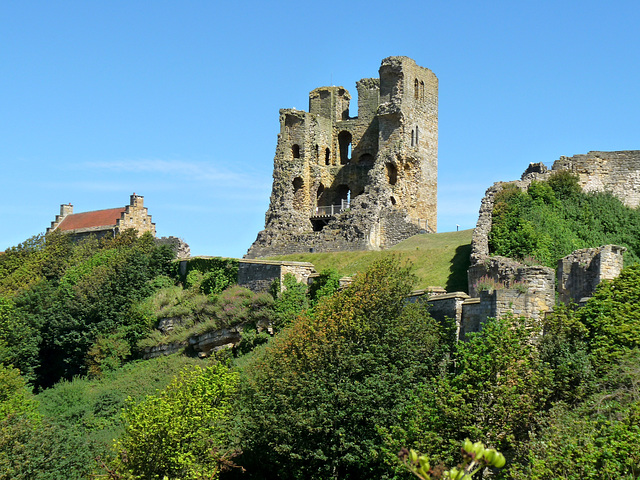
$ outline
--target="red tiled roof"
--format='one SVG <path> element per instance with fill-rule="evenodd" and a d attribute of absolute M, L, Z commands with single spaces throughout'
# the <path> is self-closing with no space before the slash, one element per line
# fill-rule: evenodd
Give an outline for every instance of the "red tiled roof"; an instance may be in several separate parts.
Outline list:
<path fill-rule="evenodd" d="M 108 226 L 115 226 L 122 213 L 126 211 L 126 207 L 122 207 L 118 208 L 108 209 L 73 214 L 66 216 L 56 229 L 64 231 L 93 227 Z"/>

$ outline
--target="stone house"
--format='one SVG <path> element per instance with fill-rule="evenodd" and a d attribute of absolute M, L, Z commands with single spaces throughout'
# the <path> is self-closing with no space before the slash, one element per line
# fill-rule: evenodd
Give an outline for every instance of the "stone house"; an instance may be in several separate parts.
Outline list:
<path fill-rule="evenodd" d="M 56 231 L 60 231 L 72 234 L 76 238 L 82 238 L 90 235 L 94 235 L 100 238 L 106 236 L 114 236 L 118 233 L 131 228 L 135 229 L 139 235 L 149 231 L 155 238 L 156 228 L 144 204 L 144 197 L 133 193 L 130 197 L 130 204 L 122 207 L 78 213 L 73 213 L 73 205 L 60 205 L 60 213 L 47 229 L 46 234 Z"/>

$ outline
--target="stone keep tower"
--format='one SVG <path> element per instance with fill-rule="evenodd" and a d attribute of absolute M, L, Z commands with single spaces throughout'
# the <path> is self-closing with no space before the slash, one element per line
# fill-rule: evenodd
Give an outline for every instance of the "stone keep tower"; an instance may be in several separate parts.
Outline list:
<path fill-rule="evenodd" d="M 389 247 L 416 233 L 437 231 L 437 209 L 438 79 L 429 69 L 418 66 L 412 59 L 405 57 L 388 57 L 382 61 L 378 78 L 365 78 L 356 83 L 358 94 L 358 117 L 349 117 L 350 94 L 344 87 L 319 87 L 309 94 L 309 112 L 292 109 L 280 109 L 280 130 L 275 154 L 272 192 L 264 228 L 245 256 L 251 258 L 308 251 L 376 250 Z"/>

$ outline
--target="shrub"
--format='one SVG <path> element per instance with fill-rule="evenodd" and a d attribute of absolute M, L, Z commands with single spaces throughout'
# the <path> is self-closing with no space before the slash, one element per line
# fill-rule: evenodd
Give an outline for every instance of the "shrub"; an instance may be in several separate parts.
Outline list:
<path fill-rule="evenodd" d="M 195 367 L 186 369 L 159 394 L 147 396 L 140 404 L 130 404 L 123 413 L 125 432 L 115 445 L 118 457 L 112 465 L 116 472 L 128 478 L 179 478 L 186 479 L 217 478 L 220 470 L 220 461 L 224 456 L 228 432 L 224 424 L 231 411 L 231 398 L 237 386 L 237 375 L 220 364 L 210 367 Z"/>

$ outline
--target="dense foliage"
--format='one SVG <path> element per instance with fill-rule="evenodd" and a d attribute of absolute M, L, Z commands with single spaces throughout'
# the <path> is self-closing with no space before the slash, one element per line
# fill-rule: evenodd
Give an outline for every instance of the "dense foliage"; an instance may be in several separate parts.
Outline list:
<path fill-rule="evenodd" d="M 184 480 L 217 478 L 225 452 L 219 451 L 225 447 L 228 431 L 223 425 L 230 412 L 230 399 L 236 387 L 238 376 L 219 364 L 214 366 L 203 368 L 196 366 L 185 370 L 159 394 L 147 396 L 142 402 L 129 405 L 123 414 L 126 430 L 115 446 L 118 455 L 113 463 L 113 472 L 117 478 L 130 479 L 146 479 L 180 478 Z"/>
<path fill-rule="evenodd" d="M 453 342 L 455 326 L 435 321 L 424 306 L 405 301 L 414 281 L 408 268 L 387 257 L 354 278 L 352 285 L 340 290 L 336 271 L 324 271 L 308 289 L 289 275 L 268 294 L 257 294 L 234 285 L 234 261 L 196 262 L 182 279 L 167 247 L 157 247 L 151 238 L 128 233 L 112 239 L 71 242 L 63 235 L 36 237 L 0 256 L 0 478 L 36 479 L 137 478 L 279 478 L 410 479 L 395 455 L 403 447 L 422 451 L 431 464 L 422 476 L 436 478 L 455 469 L 465 437 L 505 453 L 506 468 L 492 473 L 496 479 L 636 479 L 640 474 L 640 315 L 640 266 L 627 267 L 617 280 L 603 283 L 584 308 L 559 307 L 541 325 L 510 317 L 487 321 L 480 332 L 459 343 Z M 552 259 L 569 248 L 612 242 L 626 244 L 633 259 L 635 239 L 620 226 L 628 222 L 628 232 L 635 232 L 634 214 L 605 195 L 582 195 L 572 177 L 564 175 L 531 185 L 527 193 L 507 189 L 498 200 L 493 242 L 521 255 Z M 156 345 L 235 325 L 244 325 L 243 340 L 233 348 L 201 360 L 186 348 L 184 354 L 142 361 L 140 345 Z M 591 232 L 574 228 L 572 215 L 588 207 L 594 215 Z M 173 318 L 173 331 L 156 331 L 160 319 Z M 545 216 L 553 231 L 539 230 L 534 221 Z M 518 232 L 510 240 L 500 227 Z"/>
<path fill-rule="evenodd" d="M 640 211 L 625 206 L 609 193 L 582 193 L 576 177 L 567 172 L 557 172 L 546 182 L 533 181 L 525 193 L 513 185 L 508 185 L 496 195 L 490 235 L 490 249 L 493 254 L 533 261 L 555 268 L 558 260 L 577 249 L 612 244 L 622 245 L 628 249 L 625 259 L 628 263 L 640 262 Z"/>
<path fill-rule="evenodd" d="M 244 453 L 240 460 L 252 478 L 387 478 L 390 471 L 388 457 L 381 451 L 384 441 L 379 429 L 396 423 L 414 384 L 437 371 L 437 362 L 447 345 L 440 328 L 421 305 L 406 304 L 405 297 L 411 290 L 412 278 L 407 269 L 399 267 L 388 259 L 374 264 L 365 274 L 357 276 L 352 285 L 319 303 L 314 311 L 298 317 L 245 367 L 241 399 L 241 447 Z"/>
<path fill-rule="evenodd" d="M 94 370 L 101 371 L 100 362 L 106 362 L 111 369 L 121 364 L 130 354 L 137 341 L 153 327 L 144 317 L 135 314 L 134 305 L 154 291 L 153 279 L 159 275 L 168 273 L 173 252 L 168 246 L 156 246 L 149 233 L 138 238 L 132 229 L 112 239 L 94 240 L 74 244 L 64 235 L 48 236 L 45 242 L 6 253 L 0 257 L 4 265 L 13 268 L 4 279 L 5 291 L 8 297 L 0 301 L 0 357 L 18 367 L 38 387 L 50 386 L 61 378 L 69 378 L 87 372 L 87 354 L 93 346 L 99 349 L 93 352 Z M 26 264 L 35 271 L 33 281 L 23 281 L 22 267 L 14 268 L 14 257 L 24 256 Z"/>

